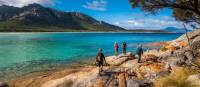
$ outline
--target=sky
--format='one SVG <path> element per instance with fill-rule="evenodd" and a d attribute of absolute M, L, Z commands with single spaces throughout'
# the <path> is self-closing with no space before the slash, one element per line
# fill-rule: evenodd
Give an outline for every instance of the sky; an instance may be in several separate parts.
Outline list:
<path fill-rule="evenodd" d="M 18 7 L 22 7 L 29 4 L 36 3 L 40 4 L 44 6 L 59 10 L 61 11 L 70 12 L 72 11 L 81 12 L 90 16 L 91 16 L 100 21 L 104 21 L 108 23 L 122 27 L 128 29 L 163 29 L 168 27 L 172 27 L 183 28 L 182 23 L 176 21 L 172 15 L 172 10 L 170 9 L 163 9 L 159 11 L 158 12 L 156 15 L 154 15 L 147 13 L 142 12 L 139 8 L 132 8 L 129 2 L 129 0 L 0 0 L 0 5 L 8 5 Z"/>

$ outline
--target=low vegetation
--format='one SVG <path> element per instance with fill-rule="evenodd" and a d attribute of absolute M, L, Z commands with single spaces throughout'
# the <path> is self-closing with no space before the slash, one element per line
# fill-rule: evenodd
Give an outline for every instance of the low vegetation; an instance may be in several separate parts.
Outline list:
<path fill-rule="evenodd" d="M 159 78 L 155 81 L 155 87 L 199 87 L 199 85 L 194 82 L 196 81 L 192 81 L 188 80 L 188 77 L 193 74 L 198 73 L 198 70 L 185 68 L 179 68 L 172 70 L 172 73 L 168 76 L 163 77 Z"/>

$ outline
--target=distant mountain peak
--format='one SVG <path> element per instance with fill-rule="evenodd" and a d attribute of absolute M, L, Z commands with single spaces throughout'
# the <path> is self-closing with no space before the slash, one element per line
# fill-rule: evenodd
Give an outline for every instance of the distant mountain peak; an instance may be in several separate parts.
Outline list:
<path fill-rule="evenodd" d="M 35 3 L 31 3 L 33 4 L 29 4 L 26 6 L 23 7 L 44 7 L 42 5 Z"/>

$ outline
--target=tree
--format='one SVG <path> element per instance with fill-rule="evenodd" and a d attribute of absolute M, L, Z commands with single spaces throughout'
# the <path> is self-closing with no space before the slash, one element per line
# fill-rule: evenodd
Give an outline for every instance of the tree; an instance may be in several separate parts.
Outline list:
<path fill-rule="evenodd" d="M 189 38 L 187 30 L 185 23 L 193 23 L 194 22 L 198 24 L 200 24 L 200 0 L 129 0 L 131 4 L 133 7 L 134 8 L 138 7 L 142 9 L 145 12 L 149 12 L 153 14 L 156 14 L 157 11 L 164 8 L 169 8 L 173 10 L 173 16 L 178 20 L 185 22 L 183 25 L 186 32 L 186 37 L 188 41 L 188 44 L 191 50 L 193 55 L 194 55 L 194 51 L 191 47 L 191 45 L 190 38 Z"/>
<path fill-rule="evenodd" d="M 173 14 L 176 19 L 181 21 L 188 22 L 195 22 L 199 24 L 200 24 L 200 0 L 129 0 L 131 4 L 134 8 L 138 7 L 142 8 L 143 11 L 148 12 L 152 12 L 150 13 L 154 14 L 160 9 L 166 8 L 170 8 L 173 9 Z"/>
<path fill-rule="evenodd" d="M 183 23 L 184 29 L 186 33 L 185 32 L 185 36 L 186 36 L 189 47 L 191 48 L 191 44 L 190 39 L 188 33 L 188 31 L 186 27 L 185 23 Z"/>

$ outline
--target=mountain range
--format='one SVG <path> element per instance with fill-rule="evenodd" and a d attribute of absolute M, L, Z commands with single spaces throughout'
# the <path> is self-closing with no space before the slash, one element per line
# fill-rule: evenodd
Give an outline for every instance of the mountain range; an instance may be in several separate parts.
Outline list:
<path fill-rule="evenodd" d="M 66 12 L 60 11 L 42 6 L 38 4 L 30 4 L 30 5 L 19 8 L 17 7 L 8 6 L 4 5 L 0 6 L 0 31 L 3 32 L 3 31 L 8 32 L 19 32 L 17 31 L 24 32 L 46 32 L 67 31 L 124 31 L 124 29 L 120 27 L 113 25 L 107 23 L 102 21 L 99 21 L 85 14 L 78 12 Z"/>
<path fill-rule="evenodd" d="M 174 33 L 185 33 L 186 32 L 184 28 L 180 28 L 172 27 L 168 27 L 164 29 L 164 31 Z M 188 33 L 189 32 L 192 31 L 187 29 Z"/>

